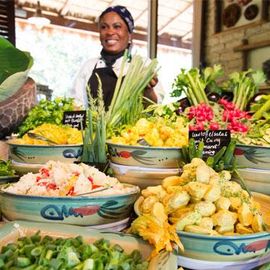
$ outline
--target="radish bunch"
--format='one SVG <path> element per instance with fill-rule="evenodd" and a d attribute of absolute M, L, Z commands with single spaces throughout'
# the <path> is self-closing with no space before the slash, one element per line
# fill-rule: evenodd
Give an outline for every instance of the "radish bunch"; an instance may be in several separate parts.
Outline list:
<path fill-rule="evenodd" d="M 213 106 L 203 103 L 196 106 L 192 106 L 187 108 L 186 112 L 187 116 L 190 121 L 189 129 L 190 131 L 203 130 L 210 129 L 208 130 L 228 129 L 232 132 L 248 132 L 248 121 L 250 117 L 249 113 L 236 108 L 234 103 L 230 102 L 225 99 L 220 99 L 218 103 Z"/>

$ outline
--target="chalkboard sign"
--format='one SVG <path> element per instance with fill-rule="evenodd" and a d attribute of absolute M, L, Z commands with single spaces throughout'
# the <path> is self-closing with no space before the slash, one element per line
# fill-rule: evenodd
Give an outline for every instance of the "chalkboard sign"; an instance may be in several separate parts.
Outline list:
<path fill-rule="evenodd" d="M 85 129 L 86 125 L 86 111 L 68 111 L 64 112 L 63 120 L 63 124 L 73 126 L 71 127 L 76 128 L 80 130 L 83 129 Z"/>
<path fill-rule="evenodd" d="M 189 138 L 194 138 L 196 146 L 198 145 L 200 141 L 204 141 L 204 146 L 203 155 L 204 157 L 211 156 L 215 155 L 223 146 L 227 146 L 230 142 L 231 138 L 230 134 L 230 130 L 203 130 L 201 131 L 189 131 Z"/>

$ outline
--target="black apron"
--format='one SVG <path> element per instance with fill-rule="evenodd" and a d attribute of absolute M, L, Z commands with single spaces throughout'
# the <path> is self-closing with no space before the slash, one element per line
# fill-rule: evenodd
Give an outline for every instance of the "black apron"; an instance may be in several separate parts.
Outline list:
<path fill-rule="evenodd" d="M 111 103 L 115 89 L 116 84 L 118 79 L 111 67 L 97 68 L 96 69 L 96 65 L 90 77 L 88 84 L 91 90 L 91 94 L 93 98 L 96 98 L 98 93 L 97 94 L 98 86 L 98 82 L 96 74 L 98 74 L 102 84 L 103 96 L 104 103 L 105 107 L 106 112 L 107 111 Z"/>

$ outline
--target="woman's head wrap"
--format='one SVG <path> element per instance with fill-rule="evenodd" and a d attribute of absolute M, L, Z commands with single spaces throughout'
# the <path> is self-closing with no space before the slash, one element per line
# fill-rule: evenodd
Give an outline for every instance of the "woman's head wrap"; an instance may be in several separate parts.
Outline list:
<path fill-rule="evenodd" d="M 99 21 L 106 13 L 112 12 L 114 12 L 116 13 L 123 19 L 127 26 L 130 33 L 132 33 L 134 29 L 134 20 L 131 14 L 126 7 L 118 5 L 110 7 L 109 7 L 103 11 L 99 17 Z"/>

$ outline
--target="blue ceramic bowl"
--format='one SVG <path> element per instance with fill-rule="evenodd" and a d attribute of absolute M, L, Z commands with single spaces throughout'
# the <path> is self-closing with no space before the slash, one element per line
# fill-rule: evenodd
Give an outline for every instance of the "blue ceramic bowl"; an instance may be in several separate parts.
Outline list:
<path fill-rule="evenodd" d="M 133 208 L 133 205 L 139 194 L 139 188 L 135 187 L 130 193 L 113 195 L 93 196 L 55 197 L 20 195 L 9 193 L 4 191 L 0 191 L 0 203 L 3 219 L 11 221 L 16 220 L 20 220 L 66 224 L 89 226 L 95 225 L 106 224 L 119 221 L 129 217 Z"/>
<path fill-rule="evenodd" d="M 235 155 L 237 160 L 237 164 L 241 167 L 243 167 L 255 169 L 263 169 L 270 170 L 270 147 L 259 146 L 249 145 L 237 145 L 235 151 Z"/>
<path fill-rule="evenodd" d="M 16 144 L 8 141 L 9 149 L 9 158 L 14 161 L 19 163 L 38 164 L 43 164 L 50 160 L 65 162 L 71 163 L 75 161 L 80 161 L 81 156 L 82 154 L 83 146 L 82 144 L 72 145 L 28 145 Z"/>
<path fill-rule="evenodd" d="M 259 256 L 264 255 L 270 252 L 269 245 L 270 247 L 270 233 L 265 232 L 238 236 L 213 236 L 183 232 L 178 232 L 181 241 L 184 246 L 185 251 L 179 255 L 196 259 L 210 261 L 242 261 L 250 259 Z"/>
<path fill-rule="evenodd" d="M 141 146 L 137 146 L 114 144 L 107 141 L 109 156 L 110 154 L 110 159 L 113 163 L 122 165 L 133 166 L 147 167 L 156 168 L 178 168 L 181 161 L 181 157 L 180 148 L 168 147 L 161 147 Z"/>

